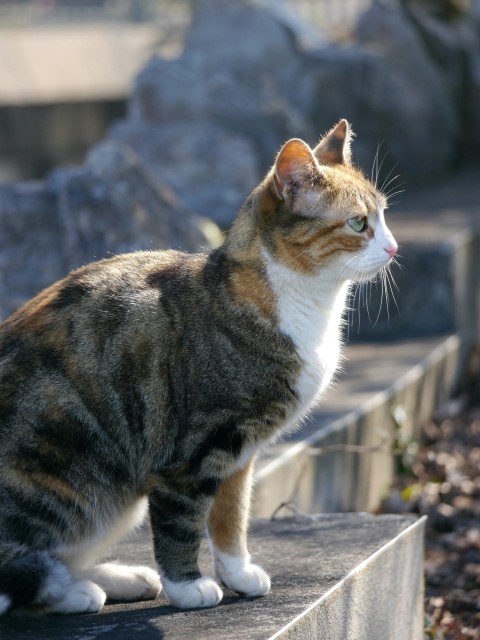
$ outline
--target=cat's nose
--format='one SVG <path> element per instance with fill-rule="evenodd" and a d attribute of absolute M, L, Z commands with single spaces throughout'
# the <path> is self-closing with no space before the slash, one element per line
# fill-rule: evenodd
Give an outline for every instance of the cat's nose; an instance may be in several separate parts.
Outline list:
<path fill-rule="evenodd" d="M 398 249 L 398 245 L 396 243 L 392 243 L 383 249 L 390 255 L 391 259 L 392 258 L 397 254 Z"/>

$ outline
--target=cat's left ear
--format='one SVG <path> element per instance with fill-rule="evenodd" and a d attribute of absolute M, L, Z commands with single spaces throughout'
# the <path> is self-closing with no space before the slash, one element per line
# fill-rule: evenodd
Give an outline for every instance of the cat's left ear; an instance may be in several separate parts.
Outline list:
<path fill-rule="evenodd" d="M 276 194 L 278 198 L 282 199 L 294 197 L 301 185 L 307 181 L 311 182 L 313 175 L 318 174 L 319 170 L 317 163 L 310 148 L 306 143 L 299 139 L 290 139 L 282 148 L 277 157 L 274 169 L 273 178 L 273 182 Z"/>
<path fill-rule="evenodd" d="M 351 164 L 351 141 L 353 133 L 347 120 L 343 119 L 328 132 L 313 151 L 313 152 L 320 164 Z"/>

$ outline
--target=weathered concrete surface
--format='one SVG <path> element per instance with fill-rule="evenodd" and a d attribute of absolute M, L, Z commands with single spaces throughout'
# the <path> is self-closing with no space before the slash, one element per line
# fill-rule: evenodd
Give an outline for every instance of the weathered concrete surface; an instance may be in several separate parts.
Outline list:
<path fill-rule="evenodd" d="M 394 476 L 394 459 L 391 451 L 396 442 L 414 440 L 417 436 L 416 430 L 451 393 L 457 366 L 460 342 L 457 336 L 370 345 L 353 345 L 346 349 L 345 373 L 340 380 L 328 393 L 320 409 L 312 414 L 299 431 L 286 440 L 271 447 L 257 462 L 254 514 L 269 517 L 281 503 L 289 503 L 305 512 L 366 511 L 375 510 Z"/>
<path fill-rule="evenodd" d="M 143 603 L 109 604 L 100 614 L 80 616 L 29 618 L 10 615 L 0 620 L 0 637 L 4 640 L 64 640 L 99 640 L 113 637 L 117 640 L 140 638 L 147 640 L 198 640 L 214 638 L 225 640 L 265 640 L 273 638 L 343 640 L 420 640 L 422 636 L 423 561 L 422 556 L 423 521 L 403 516 L 373 516 L 358 514 L 336 514 L 272 521 L 261 520 L 253 522 L 250 548 L 255 557 L 270 573 L 273 585 L 271 593 L 260 599 L 245 599 L 229 592 L 220 606 L 211 610 L 179 611 L 168 605 L 163 594 L 157 600 Z M 146 531 L 139 538 L 118 548 L 118 557 L 129 562 L 151 562 L 151 548 Z M 203 565 L 208 568 L 209 560 L 203 548 Z"/>
<path fill-rule="evenodd" d="M 158 41 L 158 30 L 152 24 L 118 24 L 114 26 L 97 24 L 75 25 L 64 24 L 60 27 L 47 25 L 28 28 L 0 28 L 0 105 L 46 104 L 86 100 L 124 97 L 128 93 L 133 78 L 155 49 Z"/>

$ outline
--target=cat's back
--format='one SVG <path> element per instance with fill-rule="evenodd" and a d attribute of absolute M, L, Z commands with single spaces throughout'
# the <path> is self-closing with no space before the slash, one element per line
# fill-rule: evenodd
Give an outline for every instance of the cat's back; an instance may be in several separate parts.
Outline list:
<path fill-rule="evenodd" d="M 95 330 L 97 339 L 109 337 L 124 324 L 128 324 L 134 314 L 148 322 L 150 314 L 158 320 L 161 316 L 158 303 L 162 293 L 160 283 L 162 279 L 181 290 L 181 281 L 193 274 L 202 260 L 202 254 L 187 254 L 175 251 L 144 251 L 128 254 L 124 254 L 89 264 L 72 272 L 34 297 L 0 325 L 0 363 L 4 364 L 8 356 L 21 348 L 35 343 L 38 349 L 43 341 L 44 348 L 51 347 L 55 349 L 68 348 L 67 338 L 73 338 L 73 331 L 86 330 L 88 326 Z M 77 333 L 77 339 L 81 339 L 81 335 Z"/>
<path fill-rule="evenodd" d="M 84 405 L 87 397 L 92 403 L 98 395 L 98 407 L 102 404 L 100 395 L 113 385 L 120 393 L 142 367 L 145 374 L 154 355 L 167 347 L 169 321 L 163 298 L 162 281 L 169 298 L 183 299 L 186 295 L 181 291 L 188 287 L 192 305 L 196 287 L 189 285 L 205 259 L 202 254 L 189 254 L 173 251 L 152 251 L 126 254 L 93 263 L 74 271 L 36 296 L 0 325 L 0 430 L 12 428 L 12 434 L 34 419 L 38 425 L 38 414 L 49 413 L 49 421 L 53 410 L 60 414 L 61 399 L 71 407 Z"/>

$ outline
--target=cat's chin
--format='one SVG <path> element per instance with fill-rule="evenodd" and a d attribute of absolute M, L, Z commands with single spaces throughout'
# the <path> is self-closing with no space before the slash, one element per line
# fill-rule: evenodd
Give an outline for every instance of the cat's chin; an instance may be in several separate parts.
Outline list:
<path fill-rule="evenodd" d="M 351 278 L 351 281 L 358 284 L 368 282 L 374 281 L 379 275 L 383 268 L 389 264 L 388 262 L 387 264 L 383 264 L 375 268 L 372 268 L 359 274 L 355 274 L 355 276 Z"/>

